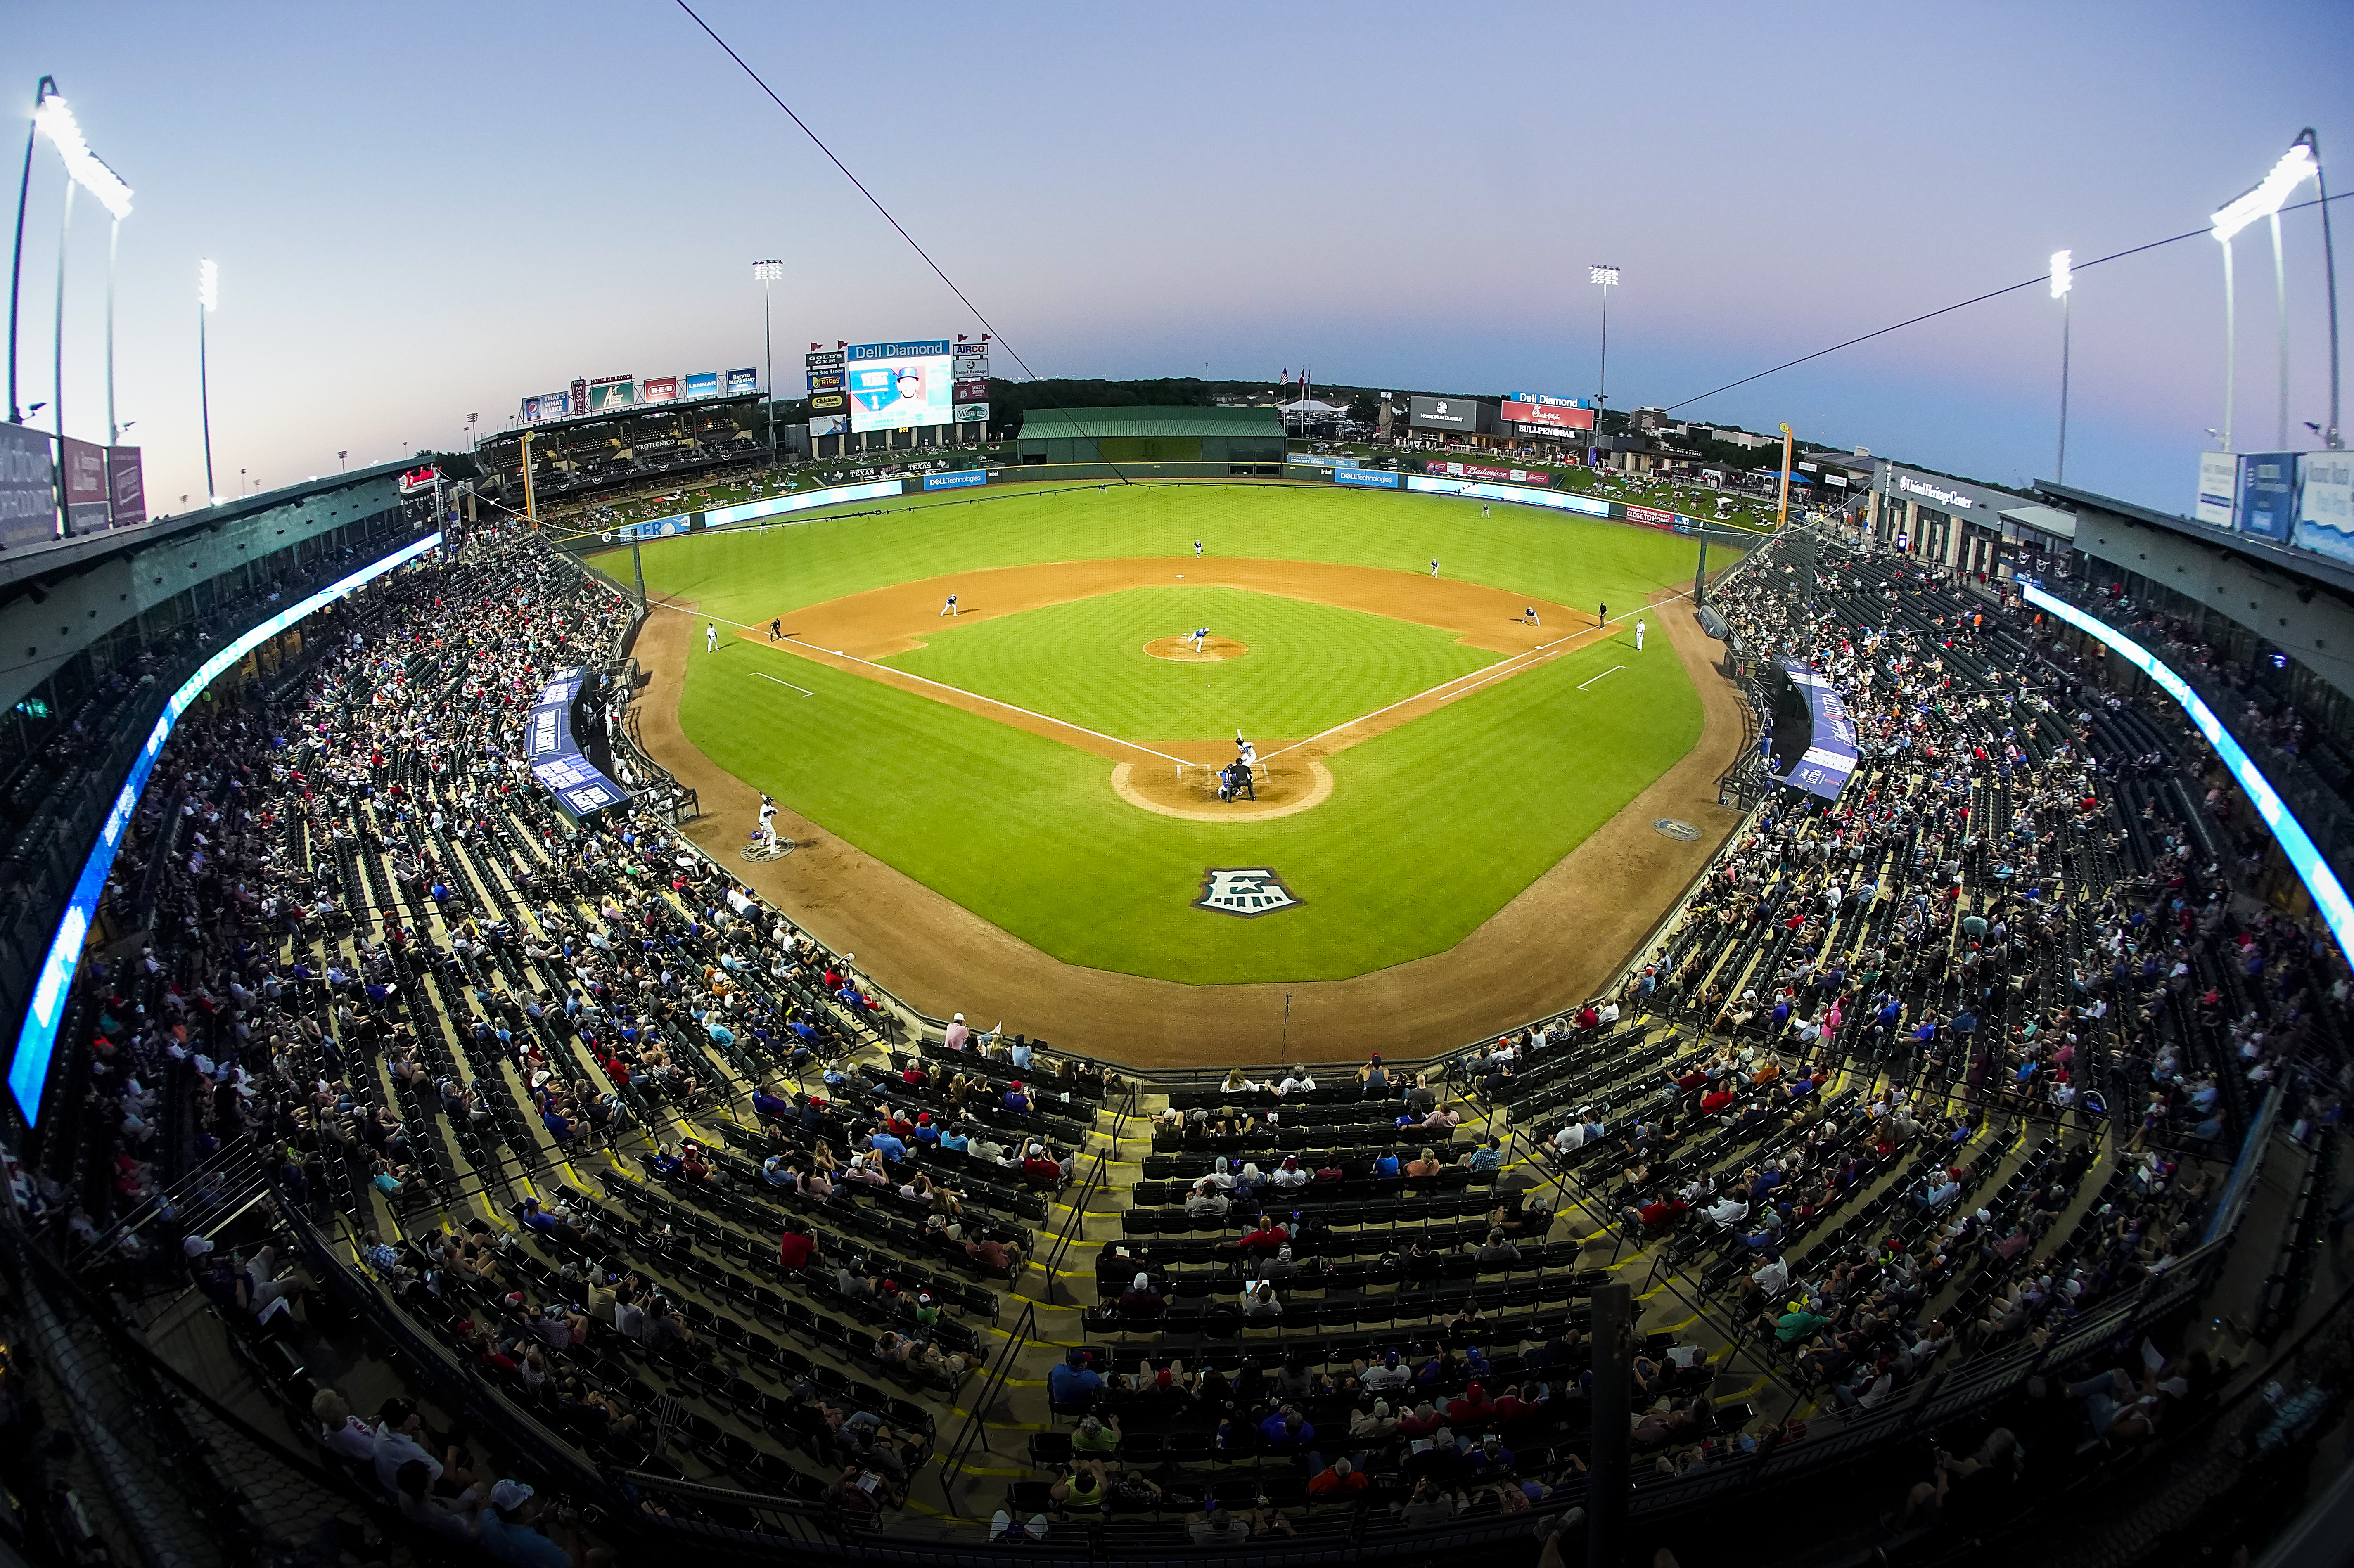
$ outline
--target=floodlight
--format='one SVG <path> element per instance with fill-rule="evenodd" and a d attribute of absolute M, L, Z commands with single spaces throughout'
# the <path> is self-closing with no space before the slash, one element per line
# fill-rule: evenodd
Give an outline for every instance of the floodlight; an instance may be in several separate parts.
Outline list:
<path fill-rule="evenodd" d="M 2052 253 L 2050 259 L 2050 282 L 2051 297 L 2061 300 L 2067 295 L 2072 286 L 2072 250 L 2063 249 Z"/>
<path fill-rule="evenodd" d="M 217 303 L 217 266 L 213 260 L 206 260 L 199 262 L 198 293 L 201 309 L 207 313 L 214 311 Z"/>
<path fill-rule="evenodd" d="M 753 274 L 757 281 L 769 282 L 782 279 L 782 262 L 779 260 L 767 260 L 754 262 Z"/>
<path fill-rule="evenodd" d="M 1618 267 L 1595 264 L 1589 266 L 1589 280 L 1591 283 L 1606 287 L 1617 285 L 1621 280 Z"/>
<path fill-rule="evenodd" d="M 2309 143 L 2300 140 L 2283 155 L 2259 185 L 2213 214 L 2211 220 L 2215 238 L 2226 243 L 2253 222 L 2277 213 L 2291 192 L 2305 180 L 2315 175 L 2317 168 Z"/>
<path fill-rule="evenodd" d="M 91 153 L 64 97 L 50 91 L 39 99 L 34 117 L 36 127 L 56 147 L 73 182 L 91 193 L 117 220 L 130 215 L 133 193 L 127 184 Z"/>

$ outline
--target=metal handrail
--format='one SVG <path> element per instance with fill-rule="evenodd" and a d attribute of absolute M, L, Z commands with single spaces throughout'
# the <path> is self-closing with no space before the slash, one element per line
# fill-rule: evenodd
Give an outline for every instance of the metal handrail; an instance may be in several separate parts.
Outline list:
<path fill-rule="evenodd" d="M 949 1446 L 939 1454 L 943 1492 L 953 1509 L 959 1506 L 958 1491 L 965 1461 L 976 1446 L 990 1453 L 984 1415 L 993 1398 L 1004 1386 L 1014 1360 L 1036 1332 L 1035 1303 L 1025 1302 L 1024 1309 L 984 1373 L 962 1426 Z"/>

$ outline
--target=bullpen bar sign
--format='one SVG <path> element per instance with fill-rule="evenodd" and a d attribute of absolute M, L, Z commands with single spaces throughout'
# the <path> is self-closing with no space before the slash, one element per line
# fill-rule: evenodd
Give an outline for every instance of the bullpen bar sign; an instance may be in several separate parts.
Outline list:
<path fill-rule="evenodd" d="M 1592 431 L 1595 428 L 1596 414 L 1593 409 L 1575 400 L 1540 397 L 1532 394 L 1513 394 L 1501 404 L 1501 418 L 1509 422 L 1552 430 Z"/>

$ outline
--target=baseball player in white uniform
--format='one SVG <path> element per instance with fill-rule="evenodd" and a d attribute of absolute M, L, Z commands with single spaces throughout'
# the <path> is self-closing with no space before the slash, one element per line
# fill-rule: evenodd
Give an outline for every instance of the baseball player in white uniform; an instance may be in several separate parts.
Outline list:
<path fill-rule="evenodd" d="M 1202 556 L 1204 548 L 1203 542 L 1197 538 L 1193 543 L 1193 546 L 1197 559 Z"/>
<path fill-rule="evenodd" d="M 706 652 L 715 652 L 716 646 L 716 630 L 715 621 L 706 625 Z"/>
<path fill-rule="evenodd" d="M 1435 556 L 1431 561 L 1431 575 L 1435 577 L 1439 575 L 1439 561 Z"/>
<path fill-rule="evenodd" d="M 1642 651 L 1646 628 L 1646 622 L 1638 618 L 1635 630 L 1636 633 L 1636 648 L 1638 652 Z"/>
<path fill-rule="evenodd" d="M 954 592 L 947 596 L 942 610 L 938 613 L 943 617 L 955 618 L 959 617 L 958 596 Z"/>

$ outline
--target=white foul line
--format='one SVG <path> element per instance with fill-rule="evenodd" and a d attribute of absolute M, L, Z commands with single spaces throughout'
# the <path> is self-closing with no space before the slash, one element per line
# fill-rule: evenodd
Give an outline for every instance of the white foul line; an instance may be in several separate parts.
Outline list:
<path fill-rule="evenodd" d="M 1614 666 L 1580 683 L 1576 689 L 1582 691 L 1591 684 L 1611 673 L 1623 670 L 1628 667 L 1622 664 Z"/>
<path fill-rule="evenodd" d="M 806 697 L 813 697 L 814 693 L 809 689 L 801 687 L 795 684 L 758 672 L 748 672 L 758 678 L 768 679 L 779 684 L 787 686 L 800 692 Z"/>
<path fill-rule="evenodd" d="M 790 635 L 784 640 L 799 643 L 817 652 L 839 658 L 902 678 L 919 682 L 976 701 L 982 702 L 1119 745 L 1182 764 L 1187 760 L 1057 718 L 914 673 L 832 650 L 821 649 L 815 644 Z"/>

